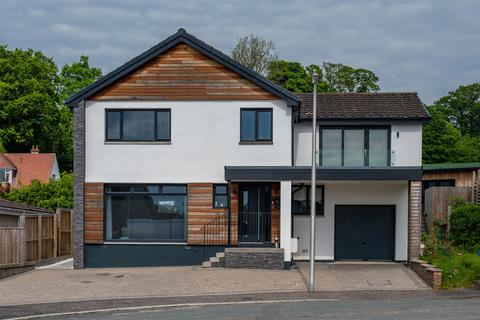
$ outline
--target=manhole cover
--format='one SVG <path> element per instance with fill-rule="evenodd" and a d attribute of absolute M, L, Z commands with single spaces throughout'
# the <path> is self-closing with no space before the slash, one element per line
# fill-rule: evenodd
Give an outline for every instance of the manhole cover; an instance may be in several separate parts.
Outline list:
<path fill-rule="evenodd" d="M 367 282 L 369 285 L 370 286 L 376 287 L 377 286 L 390 286 L 393 284 L 389 281 L 391 280 L 367 280 Z"/>

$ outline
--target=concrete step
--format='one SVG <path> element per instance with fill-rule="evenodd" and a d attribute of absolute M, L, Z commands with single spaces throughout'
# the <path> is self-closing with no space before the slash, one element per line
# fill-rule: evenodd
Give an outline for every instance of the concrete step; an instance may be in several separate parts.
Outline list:
<path fill-rule="evenodd" d="M 205 268 L 211 268 L 212 266 L 211 262 L 209 261 L 206 261 L 202 262 L 202 267 Z"/>
<path fill-rule="evenodd" d="M 218 252 L 217 254 L 216 252 L 216 257 L 221 258 L 225 258 L 225 252 Z"/>

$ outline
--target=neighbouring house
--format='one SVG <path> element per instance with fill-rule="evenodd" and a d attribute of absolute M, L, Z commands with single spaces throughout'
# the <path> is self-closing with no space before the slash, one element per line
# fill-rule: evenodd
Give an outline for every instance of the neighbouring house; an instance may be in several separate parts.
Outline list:
<path fill-rule="evenodd" d="M 282 252 L 281 260 L 287 268 L 293 260 L 308 258 L 311 125 L 312 109 L 317 107 L 318 127 L 316 250 L 317 260 L 337 260 L 348 259 L 402 261 L 418 258 L 420 249 L 422 124 L 430 118 L 416 93 L 378 93 L 320 94 L 315 107 L 310 93 L 295 95 L 236 62 L 226 55 L 180 28 L 176 33 L 69 98 L 66 102 L 74 111 L 75 152 L 74 157 L 74 268 L 112 266 L 182 265 L 198 264 L 228 247 L 262 247 L 262 251 Z"/>
<path fill-rule="evenodd" d="M 476 203 L 480 203 L 480 163 L 474 162 L 472 163 L 452 163 L 426 164 L 423 166 L 422 187 L 423 208 L 422 223 L 422 231 L 427 231 L 427 225 L 431 226 L 435 220 L 447 221 L 448 208 L 454 199 L 459 198 Z"/>
<path fill-rule="evenodd" d="M 38 180 L 41 182 L 45 183 L 53 179 L 59 179 L 60 177 L 59 167 L 55 153 L 40 153 L 39 147 L 33 147 L 30 153 L 0 153 L 0 184 L 7 183 L 15 188 L 28 185 L 34 180 Z"/>

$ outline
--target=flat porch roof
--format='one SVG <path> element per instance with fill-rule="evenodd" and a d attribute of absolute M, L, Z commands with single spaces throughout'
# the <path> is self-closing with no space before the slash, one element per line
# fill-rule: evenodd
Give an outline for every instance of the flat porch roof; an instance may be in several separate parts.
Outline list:
<path fill-rule="evenodd" d="M 342 181 L 350 181 L 354 180 L 363 181 L 397 181 L 422 180 L 422 167 L 397 167 L 375 168 L 345 168 L 317 167 L 316 172 L 317 180 Z M 225 166 L 225 179 L 228 181 L 281 181 L 304 180 L 309 180 L 311 176 L 311 167 L 307 166 Z"/>

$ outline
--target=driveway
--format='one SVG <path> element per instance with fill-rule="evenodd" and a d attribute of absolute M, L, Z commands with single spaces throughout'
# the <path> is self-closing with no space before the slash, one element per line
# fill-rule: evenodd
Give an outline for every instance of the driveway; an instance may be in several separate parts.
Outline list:
<path fill-rule="evenodd" d="M 415 272 L 400 263 L 351 262 L 337 262 L 333 263 L 316 263 L 316 290 L 321 291 L 341 291 L 364 290 L 425 290 L 430 288 Z M 297 264 L 304 281 L 308 282 L 308 262 L 298 262 Z"/>
<path fill-rule="evenodd" d="M 225 269 L 207 269 L 195 266 L 191 267 L 112 268 L 75 270 L 71 269 L 59 269 L 60 264 L 48 269 L 39 269 L 23 274 L 0 280 L 0 305 L 23 304 L 46 302 L 75 301 L 126 298 L 181 296 L 239 294 L 245 293 L 306 291 L 306 279 L 308 279 L 308 263 L 299 263 L 299 269 L 279 271 L 269 270 Z M 413 272 L 400 264 L 333 264 L 317 263 L 317 291 L 388 290 L 422 290 L 428 288 Z"/>

